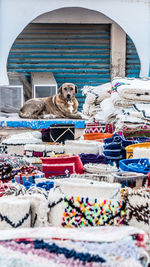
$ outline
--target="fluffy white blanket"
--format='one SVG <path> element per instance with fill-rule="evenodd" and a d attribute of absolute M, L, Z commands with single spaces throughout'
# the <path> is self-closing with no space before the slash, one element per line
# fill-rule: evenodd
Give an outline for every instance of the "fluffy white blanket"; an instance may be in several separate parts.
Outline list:
<path fill-rule="evenodd" d="M 117 91 L 120 97 L 125 99 L 132 100 L 149 102 L 150 100 L 150 79 L 126 78 L 116 78 L 112 80 L 112 86 L 117 88 Z"/>
<path fill-rule="evenodd" d="M 150 120 L 150 103 L 135 103 L 133 106 L 136 111 L 138 112 L 142 112 L 143 113 L 143 117 L 148 120 Z"/>
<path fill-rule="evenodd" d="M 115 109 L 111 99 L 111 98 L 112 97 L 108 98 L 102 101 L 101 104 L 102 111 L 104 118 L 105 122 L 108 122 L 114 119 L 114 116 L 115 118 L 117 113 L 118 113 L 117 109 Z"/>
<path fill-rule="evenodd" d="M 107 91 L 110 91 L 111 87 L 111 83 L 105 83 L 105 84 L 97 86 L 84 86 L 81 93 L 86 94 L 86 98 L 85 103 L 90 104 L 96 102 L 94 103 L 98 104 L 106 98 L 110 97 L 110 93 Z"/>
<path fill-rule="evenodd" d="M 121 98 L 119 94 L 117 93 L 119 92 L 112 92 L 111 96 L 112 102 L 113 103 L 115 108 L 126 108 L 131 107 L 134 103 L 134 101 L 132 101 Z"/>

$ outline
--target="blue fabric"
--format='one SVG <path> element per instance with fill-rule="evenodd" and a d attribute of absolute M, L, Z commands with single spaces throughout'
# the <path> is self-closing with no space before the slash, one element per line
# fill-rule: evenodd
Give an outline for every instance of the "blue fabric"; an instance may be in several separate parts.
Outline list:
<path fill-rule="evenodd" d="M 108 138 L 104 140 L 104 149 L 103 153 L 108 160 L 116 161 L 116 164 L 119 160 L 127 158 L 126 157 L 126 152 L 125 148 L 126 146 L 134 144 L 136 142 L 133 140 L 127 140 L 123 137 L 121 135 L 115 134 L 110 138 Z"/>
<path fill-rule="evenodd" d="M 119 163 L 119 168 L 123 171 L 128 171 L 140 173 L 147 174 L 149 171 L 150 173 L 150 163 L 148 158 L 143 158 L 141 159 L 131 159 L 121 160 Z"/>
<path fill-rule="evenodd" d="M 52 188 L 54 187 L 54 182 L 47 181 L 45 182 L 40 182 L 35 185 L 38 187 L 43 188 L 47 191 L 48 191 Z"/>
<path fill-rule="evenodd" d="M 105 156 L 104 155 L 90 154 L 85 154 L 83 153 L 79 155 L 80 158 L 83 164 L 84 166 L 84 164 L 93 163 L 99 163 L 106 164 L 107 162 L 107 160 Z"/>
<path fill-rule="evenodd" d="M 150 138 L 148 137 L 143 137 L 145 136 L 141 137 L 134 137 L 132 140 L 133 140 L 137 142 L 138 143 L 150 142 Z M 127 140 L 131 140 L 130 138 L 127 138 L 129 139 L 125 139 Z"/>

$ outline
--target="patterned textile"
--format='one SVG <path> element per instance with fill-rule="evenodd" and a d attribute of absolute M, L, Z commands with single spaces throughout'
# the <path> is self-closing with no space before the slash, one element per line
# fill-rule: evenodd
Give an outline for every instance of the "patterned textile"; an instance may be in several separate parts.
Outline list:
<path fill-rule="evenodd" d="M 141 189 L 134 190 L 131 192 L 129 192 L 125 199 L 127 212 L 127 223 L 130 225 L 137 227 L 139 227 L 144 230 L 150 232 L 150 189 L 148 188 L 139 188 Z"/>
<path fill-rule="evenodd" d="M 45 177 L 48 178 L 50 176 L 57 176 L 66 174 L 77 173 L 83 173 L 83 166 L 81 161 L 78 155 L 73 155 L 75 156 L 61 156 L 57 157 L 57 156 L 49 158 L 42 158 L 42 160 L 43 172 L 45 173 Z"/>
<path fill-rule="evenodd" d="M 50 142 L 55 142 L 64 143 L 66 139 L 67 140 L 74 140 L 75 136 L 75 128 L 74 124 L 54 124 L 50 126 Z"/>
<path fill-rule="evenodd" d="M 112 174 L 112 175 L 114 178 L 114 182 L 116 182 L 121 183 L 121 187 L 123 188 L 125 187 L 129 187 L 134 188 L 134 187 L 138 188 L 145 184 L 146 182 L 147 176 L 143 174 L 139 173 L 131 172 L 127 172 L 128 171 L 124 172 L 120 172 Z"/>
<path fill-rule="evenodd" d="M 82 179 L 75 179 L 69 178 L 64 181 L 58 180 L 54 181 L 55 187 L 50 191 L 49 196 L 49 206 L 50 210 L 49 217 L 50 224 L 54 226 L 73 227 L 93 226 L 110 225 L 119 225 L 124 222 L 125 212 L 125 208 L 124 203 L 121 199 L 120 188 L 120 184 L 113 184 L 102 182 L 91 181 Z"/>
<path fill-rule="evenodd" d="M 7 154 L 8 153 L 7 150 L 7 145 L 2 145 L 1 143 L 0 148 L 0 154 Z"/>
<path fill-rule="evenodd" d="M 149 102 L 150 100 L 150 79 L 132 78 L 114 78 L 112 81 L 112 91 L 117 91 L 120 97 L 124 99 L 142 102 Z"/>
<path fill-rule="evenodd" d="M 1 197 L 0 200 L 0 229 L 8 229 L 22 227 L 30 227 L 31 216 L 30 211 L 30 201 L 27 199 L 19 199 L 15 197 L 11 197 L 6 196 L 8 197 Z"/>
<path fill-rule="evenodd" d="M 119 235 L 119 239 L 109 242 L 99 242 L 101 236 L 106 238 L 112 235 L 112 229 L 108 230 L 105 226 L 101 231 L 91 231 L 88 227 L 89 231 L 81 229 L 73 233 L 74 229 L 65 229 L 45 228 L 40 228 L 40 238 L 37 238 L 39 229 L 35 229 L 33 233 L 29 229 L 25 230 L 16 230 L 14 234 L 10 234 L 6 231 L 2 234 L 0 233 L 1 238 L 0 245 L 0 266 L 10 267 L 42 267 L 57 266 L 64 267 L 68 266 L 91 267 L 124 267 L 128 266 L 133 267 L 139 267 L 146 266 L 148 260 L 148 256 L 145 250 L 138 246 L 139 236 L 144 237 L 144 234 L 137 235 L 138 231 L 131 229 L 127 232 L 127 228 L 114 228 L 115 236 Z M 9 235 L 8 240 L 1 236 Z M 96 240 L 90 240 L 90 236 L 98 239 Z M 123 236 L 118 233 L 125 233 L 123 238 Z M 16 236 L 16 239 L 12 238 L 11 236 Z"/>
<path fill-rule="evenodd" d="M 113 123 L 111 124 L 107 124 L 99 122 L 94 122 L 92 123 L 88 123 L 84 126 L 86 127 L 85 129 L 85 133 L 113 133 L 115 129 L 115 125 Z"/>
<path fill-rule="evenodd" d="M 25 183 L 29 181 L 31 183 L 35 183 L 34 179 L 35 180 L 37 178 L 44 178 L 44 174 L 42 172 L 38 171 L 36 167 L 32 166 L 28 167 L 26 166 L 22 166 L 24 167 L 21 167 L 17 174 L 16 176 L 15 174 L 15 178 L 14 176 L 16 182 L 21 184 L 25 185 Z"/>
<path fill-rule="evenodd" d="M 138 125 L 135 127 L 123 125 L 123 127 L 118 129 L 117 132 L 118 132 L 124 135 L 126 137 L 124 138 L 141 137 L 150 137 L 150 127 L 146 125 L 142 126 Z"/>
<path fill-rule="evenodd" d="M 63 227 L 73 227 L 94 226 L 115 225 L 119 225 L 123 223 L 125 219 L 125 207 L 123 202 L 122 201 L 106 200 L 100 202 L 99 200 L 95 199 L 83 198 L 77 197 L 76 199 L 73 197 L 69 198 L 65 197 L 64 199 L 65 203 L 65 212 L 63 213 L 62 224 Z"/>

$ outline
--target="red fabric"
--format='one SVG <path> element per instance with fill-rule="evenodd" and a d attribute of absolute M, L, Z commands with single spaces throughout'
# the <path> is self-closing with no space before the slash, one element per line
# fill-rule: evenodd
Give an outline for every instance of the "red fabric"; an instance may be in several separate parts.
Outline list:
<path fill-rule="evenodd" d="M 33 157 L 42 157 L 43 156 L 43 152 L 39 152 L 33 151 Z"/>
<path fill-rule="evenodd" d="M 86 124 L 85 133 L 113 133 L 115 129 L 115 125 L 113 123 L 109 124 L 102 123 L 98 122 L 93 122 L 95 123 L 88 123 Z"/>
<path fill-rule="evenodd" d="M 45 173 L 45 177 L 47 178 L 50 176 L 56 176 L 68 174 L 68 171 L 71 175 L 73 173 L 77 173 L 82 174 L 83 172 L 83 165 L 78 155 L 73 155 L 75 156 L 65 157 L 60 157 L 45 158 L 41 158 L 42 162 L 43 172 Z"/>
<path fill-rule="evenodd" d="M 147 186 L 150 187 L 150 173 L 147 174 L 148 178 L 148 182 Z"/>

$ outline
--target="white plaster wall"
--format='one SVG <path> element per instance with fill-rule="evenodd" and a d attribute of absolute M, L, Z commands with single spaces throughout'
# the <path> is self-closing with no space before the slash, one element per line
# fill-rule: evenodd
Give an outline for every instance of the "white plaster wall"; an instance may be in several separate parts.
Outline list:
<path fill-rule="evenodd" d="M 149 28 L 150 22 L 150 11 L 149 0 L 81 0 L 54 0 L 56 1 L 50 0 L 0 0 L 0 21 L 1 19 L 0 28 L 0 38 L 1 36 L 0 45 L 0 84 L 8 84 L 7 71 L 7 60 L 10 49 L 17 36 L 19 35 L 26 25 L 39 16 L 43 14 L 57 9 L 71 7 L 79 7 L 100 12 L 104 14 L 117 23 L 118 23 L 131 38 L 135 45 L 140 58 L 141 64 L 141 69 L 140 76 L 148 76 L 149 71 L 150 55 L 149 49 L 150 39 L 150 32 Z"/>
<path fill-rule="evenodd" d="M 43 14 L 35 19 L 33 22 L 34 23 L 80 23 L 91 24 L 89 23 L 96 24 L 108 24 L 113 22 L 113 21 L 103 14 L 99 12 L 90 10 L 88 9 L 79 8 L 73 7 L 75 8 L 63 8 L 50 12 Z"/>

